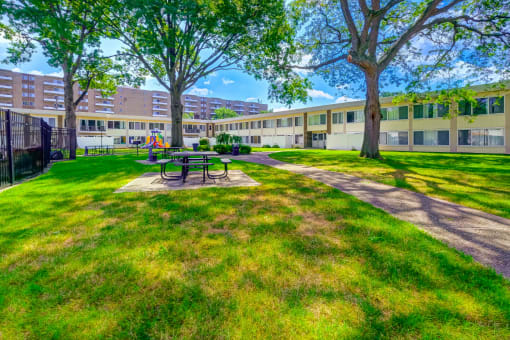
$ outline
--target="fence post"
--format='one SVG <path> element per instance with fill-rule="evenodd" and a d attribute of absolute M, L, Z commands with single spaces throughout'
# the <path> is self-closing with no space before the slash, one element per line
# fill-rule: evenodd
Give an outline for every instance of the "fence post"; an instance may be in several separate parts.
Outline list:
<path fill-rule="evenodd" d="M 6 110 L 6 115 L 5 113 L 6 121 L 6 129 L 7 155 L 9 168 L 10 180 L 12 185 L 13 185 L 15 181 L 14 160 L 13 154 L 12 139 L 12 133 L 11 114 L 10 110 Z"/>
<path fill-rule="evenodd" d="M 41 172 L 43 172 L 46 164 L 46 158 L 45 160 L 46 152 L 46 136 L 47 132 L 43 121 L 41 118 L 40 122 L 40 126 L 41 134 L 40 132 L 41 140 L 41 155 L 42 153 L 41 162 Z"/>

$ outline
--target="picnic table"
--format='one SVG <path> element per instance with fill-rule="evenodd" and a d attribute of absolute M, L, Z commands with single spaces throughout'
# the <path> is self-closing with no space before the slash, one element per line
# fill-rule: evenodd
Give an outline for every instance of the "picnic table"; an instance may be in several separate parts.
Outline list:
<path fill-rule="evenodd" d="M 209 157 L 218 155 L 218 153 L 213 151 L 203 151 L 199 152 L 191 151 L 184 151 L 180 152 L 176 152 L 172 153 L 172 156 L 178 158 L 178 161 L 168 160 L 161 160 L 157 162 L 161 165 L 161 178 L 168 180 L 181 180 L 185 182 L 191 168 L 202 168 L 203 182 L 205 182 L 206 176 L 212 179 L 225 178 L 228 174 L 227 164 L 231 163 L 231 161 L 227 159 L 222 159 L 221 161 L 225 166 L 225 172 L 219 175 L 209 174 L 208 167 L 214 164 L 210 162 Z M 181 167 L 181 174 L 177 176 L 168 174 L 166 171 L 166 165 L 171 162 L 173 165 Z"/>
<path fill-rule="evenodd" d="M 153 151 L 154 154 L 161 154 L 162 156 L 166 156 L 170 155 L 171 159 L 175 159 L 175 157 L 172 153 L 179 152 L 185 148 L 183 147 L 159 147 L 152 149 L 157 151 Z"/>

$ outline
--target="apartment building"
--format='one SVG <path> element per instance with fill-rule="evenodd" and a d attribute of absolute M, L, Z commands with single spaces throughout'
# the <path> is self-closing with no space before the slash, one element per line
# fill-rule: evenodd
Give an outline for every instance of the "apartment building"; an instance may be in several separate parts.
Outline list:
<path fill-rule="evenodd" d="M 383 119 L 381 123 L 380 146 L 381 150 L 439 152 L 510 153 L 510 90 L 495 90 L 488 85 L 472 87 L 477 94 L 477 105 L 463 102 L 455 103 L 451 107 L 435 104 L 402 103 L 395 105 L 390 97 L 380 99 Z M 185 140 L 206 136 L 212 138 L 220 132 L 241 136 L 244 143 L 256 146 L 277 144 L 281 147 L 322 148 L 333 149 L 360 149 L 363 140 L 364 122 L 364 100 L 270 113 L 245 115 L 233 118 L 217 120 L 202 119 L 184 120 L 183 129 Z M 136 140 L 143 140 L 154 130 L 158 130 L 167 140 L 171 138 L 171 118 L 168 111 L 168 94 L 160 91 L 147 91 L 120 87 L 116 96 L 104 98 L 100 91 L 92 90 L 78 108 L 77 116 L 78 136 L 85 137 L 104 135 L 113 137 L 116 145 L 129 144 Z M 0 107 L 6 108 L 44 118 L 53 126 L 62 127 L 64 115 L 62 85 L 56 77 L 41 77 L 0 71 Z M 451 119 L 444 118 L 449 110 L 460 113 Z"/>
<path fill-rule="evenodd" d="M 215 111 L 217 109 L 223 107 L 230 109 L 243 116 L 258 114 L 268 110 L 268 105 L 256 102 L 247 102 L 243 101 L 227 100 L 219 98 L 213 98 L 190 95 L 184 95 L 180 98 L 184 107 L 184 112 L 193 114 L 195 119 L 214 119 Z"/>
<path fill-rule="evenodd" d="M 0 107 L 21 107 L 27 109 L 38 109 L 64 111 L 64 85 L 61 78 L 51 76 L 26 74 L 4 70 L 0 70 Z M 79 104 L 77 111 L 81 112 L 130 115 L 156 117 L 168 117 L 170 113 L 170 107 L 169 94 L 164 91 L 152 91 L 126 87 L 118 87 L 116 94 L 109 96 L 104 95 L 101 90 L 91 89 Z M 211 119 L 214 115 L 214 110 L 220 107 L 227 107 L 241 114 L 249 115 L 259 113 L 263 110 L 267 110 L 267 104 L 225 100 L 218 98 L 209 98 L 190 95 L 183 95 L 181 100 L 187 113 L 193 113 L 194 119 Z M 82 92 L 77 84 L 74 89 L 76 99 Z"/>

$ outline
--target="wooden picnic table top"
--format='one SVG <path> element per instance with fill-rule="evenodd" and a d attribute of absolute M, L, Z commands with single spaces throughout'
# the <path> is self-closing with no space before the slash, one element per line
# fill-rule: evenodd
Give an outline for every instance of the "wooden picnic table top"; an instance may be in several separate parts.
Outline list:
<path fill-rule="evenodd" d="M 184 151 L 182 152 L 175 152 L 171 155 L 176 156 L 186 157 L 191 156 L 210 156 L 219 155 L 217 152 L 213 151 L 196 151 L 198 152 L 192 151 Z"/>

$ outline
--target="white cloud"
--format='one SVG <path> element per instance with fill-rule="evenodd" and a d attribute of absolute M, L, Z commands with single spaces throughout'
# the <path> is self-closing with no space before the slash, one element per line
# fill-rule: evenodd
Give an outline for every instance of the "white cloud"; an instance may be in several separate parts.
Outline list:
<path fill-rule="evenodd" d="M 63 77 L 63 72 L 61 71 L 57 72 L 53 72 L 45 75 L 49 76 L 58 77 Z"/>
<path fill-rule="evenodd" d="M 250 97 L 246 98 L 246 101 L 249 102 L 254 102 L 258 100 L 258 98 L 254 97 Z"/>
<path fill-rule="evenodd" d="M 33 70 L 29 72 L 29 74 L 38 75 L 45 75 L 41 72 L 36 70 Z"/>
<path fill-rule="evenodd" d="M 279 108 L 275 108 L 274 107 L 273 112 L 277 112 L 286 111 L 290 109 L 286 107 L 277 107 Z"/>
<path fill-rule="evenodd" d="M 201 96 L 205 96 L 209 95 L 213 93 L 213 91 L 206 88 L 202 88 L 192 87 L 189 92 L 189 94 L 194 95 Z"/>
<path fill-rule="evenodd" d="M 213 72 L 208 75 L 208 76 L 212 77 L 216 77 L 217 76 L 217 72 Z"/>
<path fill-rule="evenodd" d="M 227 78 L 222 78 L 222 81 L 224 85 L 227 85 L 235 83 L 235 81 Z"/>
<path fill-rule="evenodd" d="M 333 99 L 335 98 L 331 95 L 321 90 L 311 89 L 310 89 L 307 91 L 309 96 L 313 98 L 322 98 L 329 99 Z"/>
<path fill-rule="evenodd" d="M 204 81 L 203 84 L 206 85 L 210 85 L 211 81 L 210 83 L 210 80 L 206 80 L 208 81 Z"/>
<path fill-rule="evenodd" d="M 10 70 L 13 72 L 22 72 L 22 70 L 20 68 L 16 67 Z"/>
<path fill-rule="evenodd" d="M 338 97 L 335 101 L 335 103 L 343 103 L 355 101 L 361 100 L 362 99 L 353 98 L 345 96 L 340 96 L 342 97 Z"/>

